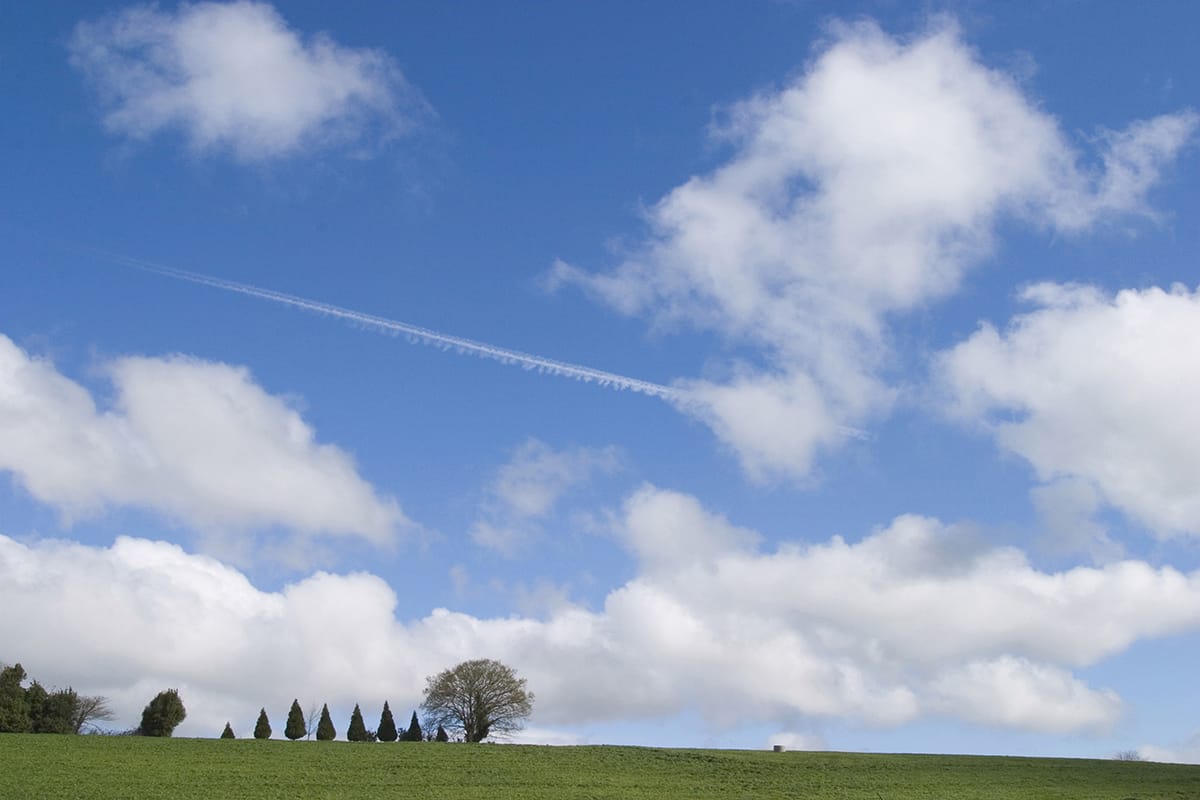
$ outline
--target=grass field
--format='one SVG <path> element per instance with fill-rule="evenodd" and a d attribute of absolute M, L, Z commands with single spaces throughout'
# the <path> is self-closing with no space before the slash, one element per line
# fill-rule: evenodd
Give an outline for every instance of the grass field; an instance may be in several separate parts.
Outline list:
<path fill-rule="evenodd" d="M 362 744 L 239 740 L 235 741 L 0 734 L 0 798 L 27 800 L 42 798 L 154 798 L 187 799 L 410 798 L 417 800 L 487 800 L 491 798 L 611 798 L 698 799 L 707 798 L 827 798 L 831 800 L 996 800 L 1042 798 L 1092 800 L 1200 799 L 1200 767 L 1114 761 L 790 752 L 786 753 L 610 747 L 564 747 L 410 744 Z"/>

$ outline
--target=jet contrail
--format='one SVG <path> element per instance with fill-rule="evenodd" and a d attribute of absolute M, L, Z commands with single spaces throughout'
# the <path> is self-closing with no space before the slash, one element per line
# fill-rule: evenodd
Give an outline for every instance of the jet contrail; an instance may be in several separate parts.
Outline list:
<path fill-rule="evenodd" d="M 575 364 L 567 363 L 439 332 L 426 328 L 272 290 L 151 263 L 128 257 L 108 254 L 112 258 L 143 270 L 184 281 L 267 300 L 305 310 L 354 322 L 395 335 L 403 335 L 413 342 L 435 345 L 511 365 L 516 364 L 526 369 L 577 380 L 619 390 L 628 390 L 668 400 L 678 400 L 683 393 L 671 387 Z"/>

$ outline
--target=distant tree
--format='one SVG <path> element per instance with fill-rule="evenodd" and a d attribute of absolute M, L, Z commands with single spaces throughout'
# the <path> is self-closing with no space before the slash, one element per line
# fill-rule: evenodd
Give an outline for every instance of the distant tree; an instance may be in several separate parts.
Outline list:
<path fill-rule="evenodd" d="M 404 741 L 419 742 L 423 741 L 423 735 L 419 721 L 416 712 L 414 711 L 411 718 L 409 726 L 405 732 L 403 739 Z"/>
<path fill-rule="evenodd" d="M 175 729 L 186 717 L 186 709 L 176 689 L 169 689 L 161 692 L 153 698 L 143 711 L 142 721 L 137 731 L 142 736 L 170 737 Z"/>
<path fill-rule="evenodd" d="M 26 732 L 43 733 L 43 720 L 44 706 L 49 696 L 45 688 L 35 679 L 24 692 L 24 701 L 28 723 Z"/>
<path fill-rule="evenodd" d="M 1114 760 L 1138 762 L 1144 760 L 1138 750 L 1126 750 L 1116 753 L 1114 756 Z"/>
<path fill-rule="evenodd" d="M 305 717 L 306 739 L 311 739 L 316 731 L 319 714 L 315 705 L 310 705 Z"/>
<path fill-rule="evenodd" d="M 26 693 L 26 701 L 30 716 L 32 733 L 75 734 L 75 720 L 79 699 L 77 694 L 70 688 L 49 693 L 35 680 Z"/>
<path fill-rule="evenodd" d="M 368 737 L 367 733 L 359 705 L 356 704 L 352 713 L 346 736 L 348 741 L 355 742 L 363 742 L 368 741 Z"/>
<path fill-rule="evenodd" d="M 235 735 L 230 723 L 227 721 L 224 729 L 220 737 L 222 739 L 236 739 Z"/>
<path fill-rule="evenodd" d="M 294 741 L 304 737 L 307 733 L 304 714 L 298 702 L 295 698 L 289 712 L 285 728 L 285 736 L 290 740 Z"/>
<path fill-rule="evenodd" d="M 265 708 L 261 708 L 254 730 L 253 735 L 255 739 L 269 739 L 271 735 L 272 731 Z"/>
<path fill-rule="evenodd" d="M 110 707 L 106 698 L 101 696 L 78 695 L 73 724 L 75 734 L 82 733 L 86 727 L 98 731 L 97 721 L 109 721 L 115 719 L 116 715 Z"/>
<path fill-rule="evenodd" d="M 442 743 L 449 742 L 449 737 L 446 731 L 442 725 L 438 725 L 436 735 L 434 741 Z"/>
<path fill-rule="evenodd" d="M 316 730 L 316 737 L 318 741 L 330 741 L 336 738 L 336 730 L 331 719 L 327 704 L 323 704 L 319 721 Z"/>
<path fill-rule="evenodd" d="M 0 732 L 26 732 L 68 734 L 81 733 L 86 726 L 95 727 L 93 720 L 113 719 L 114 715 L 103 696 L 81 696 L 70 687 L 50 692 L 36 679 L 25 689 L 21 684 L 28 677 L 21 664 L 10 667 L 0 666 Z"/>
<path fill-rule="evenodd" d="M 503 734 L 520 730 L 532 712 L 533 694 L 527 691 L 525 679 L 518 678 L 513 669 L 495 660 L 480 659 L 464 662 L 427 679 L 423 707 L 427 713 L 427 723 L 442 725 L 462 732 L 466 742 L 479 742 L 493 734 Z"/>
<path fill-rule="evenodd" d="M 387 701 L 385 700 L 379 724 L 377 730 L 377 736 L 380 742 L 395 742 L 398 736 L 393 716 Z"/>
<path fill-rule="evenodd" d="M 31 721 L 26 700 L 26 691 L 21 685 L 27 675 L 20 663 L 0 669 L 0 732 L 9 732 L 22 733 L 31 731 Z"/>

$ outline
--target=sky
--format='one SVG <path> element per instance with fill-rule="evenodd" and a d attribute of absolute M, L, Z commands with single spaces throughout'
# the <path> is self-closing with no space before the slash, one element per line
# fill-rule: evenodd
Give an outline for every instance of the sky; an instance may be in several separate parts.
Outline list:
<path fill-rule="evenodd" d="M 291 701 L 329 706 L 342 733 L 356 702 L 372 725 L 385 699 L 402 719 L 419 706 L 426 677 L 467 658 L 496 658 L 514 667 L 537 697 L 523 742 L 1084 756 L 1200 762 L 1200 401 L 1200 59 L 1194 3 L 471 2 L 451 3 L 10 3 L 0 17 L 0 528 L 0 662 L 19 662 L 44 684 L 108 696 L 126 728 L 159 689 L 178 687 L 189 711 L 179 736 L 250 735 L 260 706 L 281 726 Z"/>

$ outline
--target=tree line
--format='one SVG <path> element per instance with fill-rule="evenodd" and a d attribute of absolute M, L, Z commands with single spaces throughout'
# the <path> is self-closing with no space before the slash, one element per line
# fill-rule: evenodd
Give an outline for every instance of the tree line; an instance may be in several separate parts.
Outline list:
<path fill-rule="evenodd" d="M 422 706 L 426 714 L 426 727 L 424 731 L 415 709 L 407 729 L 397 729 L 388 701 L 384 703 L 379 723 L 374 730 L 367 730 L 359 704 L 355 704 L 346 733 L 346 740 L 354 742 L 373 742 L 416 741 L 447 742 L 451 740 L 447 729 L 456 732 L 457 741 L 479 742 L 490 736 L 515 732 L 531 714 L 534 695 L 526 689 L 526 679 L 519 678 L 511 667 L 489 658 L 463 662 L 427 679 Z M 315 705 L 306 716 L 295 698 L 289 712 L 284 734 L 289 739 L 311 738 L 314 731 Z M 317 741 L 327 741 L 337 737 L 326 703 L 322 708 L 315 730 Z M 273 733 L 265 707 L 260 710 L 253 734 L 256 739 L 269 739 Z M 236 736 L 228 721 L 220 738 L 232 740 Z"/>
<path fill-rule="evenodd" d="M 360 706 L 356 704 L 352 713 L 346 733 L 346 740 L 354 742 L 423 742 L 450 742 L 450 736 L 442 725 L 438 725 L 436 732 L 424 732 L 415 709 L 407 729 L 397 727 L 389 703 L 385 700 L 377 728 L 367 730 Z M 285 737 L 291 740 L 311 739 L 314 733 L 317 741 L 329 741 L 336 738 L 337 730 L 332 720 L 327 704 L 323 704 L 318 718 L 314 705 L 306 715 L 298 700 L 294 699 L 289 711 L 284 731 Z M 253 733 L 255 739 L 269 739 L 273 731 L 265 707 L 260 709 Z M 229 721 L 219 738 L 226 739 L 237 738 Z"/>
<path fill-rule="evenodd" d="M 407 729 L 397 728 L 389 704 L 385 701 L 378 726 L 368 731 L 359 704 L 355 706 L 345 735 L 352 742 L 451 741 L 449 730 L 458 735 L 458 741 L 479 742 L 492 735 L 517 732 L 531 713 L 534 696 L 511 667 L 490 659 L 468 660 L 427 679 L 422 706 L 426 713 L 424 731 L 415 709 Z M 26 673 L 19 663 L 10 667 L 0 666 L 0 732 L 35 733 L 65 733 L 102 732 L 96 722 L 116 718 L 105 697 L 80 695 L 70 688 L 49 692 L 36 680 L 25 686 Z M 188 714 L 177 689 L 168 689 L 158 693 L 144 709 L 140 726 L 124 734 L 169 737 Z M 338 736 L 326 703 L 317 717 L 314 705 L 306 716 L 296 698 L 289 711 L 284 733 L 288 739 L 311 738 L 314 732 L 318 741 L 332 740 Z M 264 706 L 260 711 L 253 735 L 257 739 L 270 739 L 272 729 Z M 236 738 L 231 724 L 227 722 L 220 738 Z"/>
<path fill-rule="evenodd" d="M 49 691 L 35 679 L 27 686 L 22 686 L 28 676 L 20 663 L 11 666 L 0 666 L 0 732 L 26 733 L 78 734 L 100 730 L 97 722 L 115 719 L 115 715 L 103 696 L 79 695 L 71 687 Z"/>

